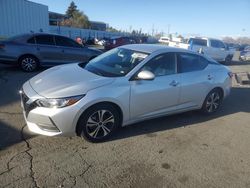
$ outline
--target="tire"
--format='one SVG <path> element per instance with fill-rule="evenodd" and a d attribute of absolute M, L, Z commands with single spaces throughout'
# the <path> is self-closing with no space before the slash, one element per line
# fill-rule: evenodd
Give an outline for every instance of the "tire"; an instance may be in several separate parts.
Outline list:
<path fill-rule="evenodd" d="M 213 90 L 209 92 L 205 99 L 203 104 L 202 109 L 201 109 L 204 114 L 210 114 L 214 113 L 219 109 L 221 105 L 223 100 L 223 96 L 222 92 L 218 89 L 213 89 Z"/>
<path fill-rule="evenodd" d="M 24 56 L 19 59 L 19 64 L 22 70 L 26 72 L 33 72 L 37 70 L 39 66 L 39 62 L 38 59 L 32 56 L 27 55 L 29 56 Z"/>
<path fill-rule="evenodd" d="M 227 64 L 231 63 L 232 57 L 233 56 L 229 55 L 225 58 L 225 64 Z"/>
<path fill-rule="evenodd" d="M 91 142 L 101 142 L 106 140 L 114 134 L 114 133 L 120 125 L 120 121 L 121 119 L 120 115 L 115 107 L 109 104 L 100 104 L 95 106 L 94 106 L 89 109 L 85 112 L 83 113 L 79 119 L 77 127 L 78 129 L 78 134 L 82 137 Z"/>

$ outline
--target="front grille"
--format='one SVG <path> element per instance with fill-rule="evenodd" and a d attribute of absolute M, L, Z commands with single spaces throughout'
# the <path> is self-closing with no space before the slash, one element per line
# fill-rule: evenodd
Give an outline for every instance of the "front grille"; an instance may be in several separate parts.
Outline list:
<path fill-rule="evenodd" d="M 28 116 L 29 112 L 37 107 L 36 103 L 34 101 L 30 102 L 30 98 L 23 92 L 23 89 L 20 94 L 21 95 L 21 99 L 23 104 L 23 106 L 25 113 L 26 117 Z"/>

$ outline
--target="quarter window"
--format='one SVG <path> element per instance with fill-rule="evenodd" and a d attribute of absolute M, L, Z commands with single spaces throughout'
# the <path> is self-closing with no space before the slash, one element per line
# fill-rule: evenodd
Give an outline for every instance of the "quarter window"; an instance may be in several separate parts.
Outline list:
<path fill-rule="evenodd" d="M 54 41 L 54 37 L 51 35 L 40 35 L 36 36 L 36 43 L 42 45 L 55 45 Z"/>
<path fill-rule="evenodd" d="M 202 70 L 208 65 L 208 61 L 204 58 L 203 57 L 192 54 L 184 53 L 182 53 L 177 55 L 178 67 L 178 72 L 182 73 L 189 72 L 197 71 Z"/>
<path fill-rule="evenodd" d="M 162 76 L 174 74 L 176 73 L 176 67 L 175 54 L 173 53 L 166 53 L 168 54 L 163 54 L 156 57 L 150 60 L 142 69 L 142 70 L 146 70 L 150 71 L 156 75 L 154 76 Z"/>
<path fill-rule="evenodd" d="M 58 46 L 69 47 L 80 48 L 81 46 L 73 40 L 65 37 L 57 36 L 55 38 L 57 47 Z"/>

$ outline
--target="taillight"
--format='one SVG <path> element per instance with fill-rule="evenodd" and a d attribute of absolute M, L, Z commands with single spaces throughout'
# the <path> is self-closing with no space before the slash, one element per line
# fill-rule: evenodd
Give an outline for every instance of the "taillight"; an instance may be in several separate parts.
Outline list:
<path fill-rule="evenodd" d="M 0 49 L 2 49 L 6 46 L 4 44 L 0 44 Z"/>
<path fill-rule="evenodd" d="M 228 76 L 231 78 L 233 78 L 233 74 L 234 75 L 232 72 L 228 72 Z"/>

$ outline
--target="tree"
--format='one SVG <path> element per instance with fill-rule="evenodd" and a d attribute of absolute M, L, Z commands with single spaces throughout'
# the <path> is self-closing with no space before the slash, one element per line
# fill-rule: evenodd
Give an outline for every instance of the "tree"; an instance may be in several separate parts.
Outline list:
<path fill-rule="evenodd" d="M 107 31 L 112 32 L 119 32 L 119 31 L 111 26 L 109 26 L 108 28 L 107 26 Z"/>
<path fill-rule="evenodd" d="M 66 12 L 67 18 L 61 22 L 61 25 L 64 26 L 74 27 L 83 28 L 88 28 L 90 27 L 90 23 L 88 17 L 83 12 L 78 10 L 77 7 L 73 1 L 72 1 Z"/>
<path fill-rule="evenodd" d="M 90 27 L 90 23 L 88 18 L 87 15 L 85 15 L 82 11 L 80 12 L 81 11 L 77 11 L 73 13 L 72 22 L 73 22 L 72 25 L 76 27 L 88 28 Z"/>
<path fill-rule="evenodd" d="M 77 11 L 77 7 L 74 2 L 73 0 L 70 4 L 70 5 L 67 10 L 66 12 L 66 16 L 69 18 L 72 18 L 73 17 L 73 13 L 77 12 L 78 10 Z"/>

